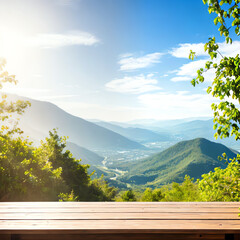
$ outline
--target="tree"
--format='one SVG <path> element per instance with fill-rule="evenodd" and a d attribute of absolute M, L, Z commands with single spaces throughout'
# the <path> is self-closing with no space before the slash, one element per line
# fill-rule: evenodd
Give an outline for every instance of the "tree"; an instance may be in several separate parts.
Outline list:
<path fill-rule="evenodd" d="M 21 134 L 23 132 L 17 127 L 18 121 L 12 115 L 23 114 L 26 107 L 30 106 L 30 102 L 18 100 L 15 102 L 7 101 L 7 95 L 3 93 L 0 105 L 0 120 L 1 124 L 0 137 L 0 201 L 51 201 L 55 200 L 68 201 L 72 201 L 76 200 L 83 201 L 111 201 L 115 196 L 117 191 L 114 187 L 109 187 L 107 183 L 101 179 L 96 179 L 92 181 L 87 171 L 89 166 L 81 164 L 81 161 L 73 158 L 69 150 L 64 151 L 66 144 L 66 137 L 59 137 L 56 130 L 50 131 L 49 136 L 43 141 L 39 147 L 34 146 L 28 139 L 24 139 Z M 14 75 L 10 75 L 4 69 L 6 62 L 3 60 L 0 61 L 0 90 L 4 83 L 17 83 Z"/>
<path fill-rule="evenodd" d="M 0 201 L 33 201 L 54 200 L 58 200 L 58 195 L 60 192 L 69 191 L 61 176 L 62 168 L 53 168 L 52 164 L 42 151 L 42 149 L 32 146 L 32 143 L 27 140 L 20 137 L 14 137 L 8 134 L 1 134 L 0 137 Z"/>
<path fill-rule="evenodd" d="M 197 78 L 192 80 L 192 85 L 194 86 L 205 81 L 203 73 L 213 69 L 215 73 L 211 86 L 208 86 L 207 93 L 218 99 L 218 103 L 213 103 L 212 107 L 214 114 L 214 129 L 216 129 L 215 138 L 220 137 L 220 138 L 234 136 L 236 140 L 240 140 L 240 112 L 239 108 L 240 100 L 240 62 L 239 53 L 235 56 L 223 56 L 214 36 L 205 44 L 204 49 L 208 54 L 211 60 L 206 62 L 204 68 L 200 68 L 197 72 Z M 222 158 L 226 160 L 227 166 L 225 169 L 217 168 L 212 172 L 202 175 L 202 179 L 198 180 L 198 184 L 200 199 L 202 201 L 240 201 L 239 189 L 240 155 L 238 154 L 236 158 L 228 160 L 225 153 Z M 203 0 L 203 4 L 208 4 L 208 10 L 210 14 L 213 13 L 217 14 L 214 20 L 214 24 L 219 26 L 218 31 L 225 39 L 226 44 L 232 44 L 231 33 L 238 37 L 240 34 L 240 10 L 239 6 L 240 0 Z M 189 57 L 193 60 L 195 56 L 195 53 L 191 51 Z"/>
<path fill-rule="evenodd" d="M 49 162 L 51 162 L 53 168 L 61 168 L 61 177 L 67 186 L 68 192 L 73 191 L 74 195 L 78 201 L 111 201 L 115 196 L 117 192 L 115 188 L 109 186 L 103 179 L 99 179 L 91 180 L 90 176 L 87 171 L 90 165 L 85 165 L 81 164 L 81 160 L 75 159 L 69 150 L 64 150 L 66 146 L 66 137 L 59 137 L 55 128 L 54 130 L 49 132 L 49 135 L 41 145 L 40 150 L 41 152 Z"/>
<path fill-rule="evenodd" d="M 217 103 L 213 103 L 212 107 L 214 114 L 214 129 L 216 129 L 215 137 L 223 138 L 224 137 L 235 136 L 236 141 L 240 139 L 240 112 L 239 108 L 240 100 L 240 59 L 238 54 L 234 57 L 223 56 L 214 36 L 204 45 L 204 50 L 208 53 L 211 60 L 205 63 L 205 67 L 198 70 L 196 79 L 191 80 L 193 86 L 205 81 L 203 73 L 212 69 L 215 71 L 215 77 L 212 82 L 211 86 L 208 87 L 207 92 L 220 101 Z M 240 10 L 239 6 L 240 0 L 203 0 L 203 4 L 208 4 L 208 10 L 210 14 L 214 13 L 218 15 L 214 20 L 214 24 L 219 26 L 218 30 L 221 36 L 225 37 L 226 44 L 232 44 L 232 39 L 230 36 L 234 30 L 236 36 L 240 36 Z M 195 53 L 191 51 L 189 57 L 192 61 L 195 57 Z"/>
<path fill-rule="evenodd" d="M 193 201 L 198 201 L 199 199 L 199 195 L 198 188 L 197 184 L 194 183 L 194 179 L 186 175 L 183 183 L 179 184 L 175 182 L 172 183 L 170 189 L 166 188 L 168 189 L 163 190 L 164 194 L 164 198 L 163 200 L 168 202 L 175 201 L 179 202 L 180 201 L 188 202 Z"/>
<path fill-rule="evenodd" d="M 164 198 L 164 194 L 163 194 L 161 189 L 157 189 L 153 190 L 151 188 L 147 188 L 144 192 L 142 197 L 141 200 L 145 202 L 153 202 L 160 201 Z"/>
<path fill-rule="evenodd" d="M 125 191 L 121 196 L 122 201 L 126 202 L 130 202 L 137 201 L 135 194 L 133 191 L 134 190 L 127 190 L 129 191 Z"/>
<path fill-rule="evenodd" d="M 17 119 L 13 120 L 12 114 L 16 114 L 19 115 L 23 114 L 26 108 L 31 105 L 30 102 L 26 101 L 18 100 L 14 102 L 12 101 L 7 101 L 8 96 L 6 94 L 2 93 L 1 98 L 2 98 L 0 102 L 0 116 L 1 128 L 0 133 L 1 135 L 6 134 L 22 133 L 21 132 L 21 131 L 17 126 L 18 122 Z M 2 89 L 4 84 L 9 83 L 17 84 L 17 80 L 15 79 L 15 75 L 11 75 L 5 70 L 6 60 L 4 59 L 0 59 L 0 89 Z"/>
<path fill-rule="evenodd" d="M 228 160 L 225 154 L 223 159 L 227 162 L 227 167 L 224 169 L 219 168 L 215 168 L 214 172 L 210 172 L 207 174 L 203 174 L 201 180 L 198 180 L 198 184 L 200 199 L 202 201 L 240 201 L 240 174 L 240 158 L 239 154 L 236 158 Z"/>

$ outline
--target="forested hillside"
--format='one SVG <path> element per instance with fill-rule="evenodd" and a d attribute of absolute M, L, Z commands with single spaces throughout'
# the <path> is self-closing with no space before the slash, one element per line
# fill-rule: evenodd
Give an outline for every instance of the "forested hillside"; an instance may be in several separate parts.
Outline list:
<path fill-rule="evenodd" d="M 225 152 L 230 159 L 236 157 L 236 153 L 231 150 L 224 145 L 212 142 L 203 138 L 200 138 L 192 140 L 180 142 L 160 153 L 145 159 L 133 162 L 119 164 L 118 167 L 129 172 L 120 178 L 123 182 L 135 185 L 145 185 L 147 186 L 156 187 L 173 182 L 182 182 L 186 174 L 196 179 L 201 177 L 201 175 L 210 171 L 213 171 L 215 167 L 220 167 L 224 168 L 227 166 L 224 161 L 219 161 L 218 158 Z"/>

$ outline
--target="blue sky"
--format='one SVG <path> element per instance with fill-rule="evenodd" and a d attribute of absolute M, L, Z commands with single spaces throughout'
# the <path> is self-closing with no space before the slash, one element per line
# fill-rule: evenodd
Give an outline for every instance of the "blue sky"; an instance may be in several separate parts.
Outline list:
<path fill-rule="evenodd" d="M 225 40 L 220 38 L 216 27 L 213 23 L 214 16 L 208 14 L 207 7 L 199 0 L 170 1 L 156 0 L 23 0 L 0 0 L 0 56 L 5 57 L 8 63 L 6 67 L 9 72 L 15 74 L 20 83 L 15 87 L 7 86 L 2 90 L 37 99 L 52 102 L 71 114 L 88 119 L 99 119 L 109 121 L 127 121 L 135 119 L 176 119 L 180 118 L 212 116 L 210 105 L 213 100 L 206 92 L 206 88 L 211 82 L 213 75 L 210 71 L 206 75 L 206 82 L 194 88 L 189 82 L 195 75 L 196 70 L 203 65 L 208 58 L 203 51 L 203 44 L 210 37 L 215 35 L 219 44 Z M 222 52 L 227 56 L 237 53 L 240 48 L 240 43 L 235 38 L 232 46 L 220 44 Z M 193 62 L 188 59 L 190 49 L 195 50 L 198 56 L 197 60 Z"/>

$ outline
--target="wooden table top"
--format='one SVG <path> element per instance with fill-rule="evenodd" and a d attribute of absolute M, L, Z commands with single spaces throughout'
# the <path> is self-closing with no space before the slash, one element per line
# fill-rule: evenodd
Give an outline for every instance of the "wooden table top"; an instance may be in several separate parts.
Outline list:
<path fill-rule="evenodd" d="M 93 234 L 100 233 L 195 233 L 199 232 L 212 233 L 240 233 L 240 217 L 238 216 L 240 204 L 235 202 L 230 203 L 220 202 L 211 203 L 207 202 L 200 203 L 192 202 L 190 203 L 160 202 L 151 203 L 141 202 L 44 202 L 0 202 L 0 234 L 27 233 L 35 232 L 59 234 L 63 232 L 68 233 L 89 233 Z"/>

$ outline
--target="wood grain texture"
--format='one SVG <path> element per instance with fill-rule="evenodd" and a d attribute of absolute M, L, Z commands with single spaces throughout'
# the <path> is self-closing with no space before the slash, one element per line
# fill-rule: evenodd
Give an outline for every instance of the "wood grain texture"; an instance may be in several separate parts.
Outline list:
<path fill-rule="evenodd" d="M 60 207 L 69 207 L 73 208 L 98 207 L 98 208 L 105 207 L 132 207 L 130 208 L 137 207 L 135 208 L 142 207 L 168 207 L 185 206 L 190 207 L 188 206 L 195 207 L 193 206 L 200 207 L 222 207 L 226 208 L 231 207 L 239 207 L 239 202 L 184 202 L 131 202 L 78 202 L 57 202 L 57 206 Z M 1 202 L 0 204 L 0 208 L 24 208 L 22 207 L 29 208 L 35 207 L 39 208 L 52 207 L 56 207 L 56 202 Z"/>
<path fill-rule="evenodd" d="M 0 240 L 11 240 L 11 235 L 10 234 L 6 235 L 0 234 Z"/>
<path fill-rule="evenodd" d="M 57 212 L 44 212 L 40 213 L 30 212 L 20 213 L 16 212 L 14 213 L 0 213 L 0 220 L 60 220 L 162 220 L 167 219 L 183 220 L 187 219 L 192 220 L 199 220 L 197 219 L 206 220 L 235 220 L 240 219 L 239 214 L 228 212 L 230 213 L 220 213 L 222 212 L 212 213 L 208 212 L 204 213 L 203 212 L 197 213 L 181 213 L 177 212 L 173 214 L 172 213 L 158 212 L 116 212 L 93 213 L 71 212 L 65 212 L 61 213 Z"/>
<path fill-rule="evenodd" d="M 26 207 L 18 208 L 2 208 L 0 209 L 0 213 L 29 213 L 33 212 L 38 213 L 45 212 L 61 213 L 68 212 L 73 213 L 71 212 L 90 213 L 113 213 L 111 212 L 120 213 L 124 213 L 122 212 L 129 213 L 140 213 L 147 212 L 152 213 L 156 212 L 163 213 L 173 213 L 171 214 L 178 213 L 220 213 L 218 212 L 225 213 L 236 213 L 236 215 L 239 211 L 238 207 L 219 208 L 217 207 L 197 207 L 177 206 L 175 207 L 170 207 L 172 208 L 164 207 L 137 207 L 139 208 L 133 207 L 112 207 L 114 208 L 108 207 L 100 207 L 102 208 L 94 207 L 87 207 L 83 208 L 81 207 L 77 208 L 65 207 L 54 207 L 36 208 L 38 207 L 32 208 L 24 208 Z"/>
<path fill-rule="evenodd" d="M 114 232 L 118 233 L 126 231 L 127 232 L 145 231 L 149 232 L 149 230 L 155 232 L 164 232 L 165 230 L 169 230 L 177 232 L 181 230 L 240 230 L 240 220 L 0 220 L 0 231 L 5 229 L 10 230 L 18 229 L 19 230 L 61 230 L 78 230 L 83 232 L 84 230 L 88 232 L 94 231 L 101 232 L 102 229 L 105 232 Z"/>
<path fill-rule="evenodd" d="M 27 234 L 23 235 L 19 235 L 17 240 L 70 240 L 113 240 L 111 239 L 118 240 L 186 240 L 222 240 L 226 239 L 224 234 L 219 234 L 215 235 L 211 234 L 185 234 L 181 235 L 173 234 L 162 234 L 160 237 L 159 234 L 111 234 L 107 235 L 103 234 L 92 234 L 72 235 L 74 234 L 68 235 L 35 235 Z"/>
<path fill-rule="evenodd" d="M 240 240 L 240 234 L 235 234 L 234 239 L 235 240 Z"/>
<path fill-rule="evenodd" d="M 0 205 L 0 240 L 8 240 L 12 239 L 21 240 L 28 240 L 33 239 L 40 240 L 70 239 L 77 240 L 85 239 L 108 240 L 113 239 L 117 240 L 124 239 L 163 239 L 169 240 L 174 239 L 178 240 L 187 239 L 225 239 L 225 234 L 236 234 L 240 234 L 240 219 L 238 215 L 240 203 L 228 203 L 224 202 L 210 203 L 198 203 L 194 202 L 190 203 L 166 203 L 162 202 L 150 203 L 138 202 L 134 203 L 102 202 L 8 202 L 2 202 Z M 240 240 L 239 236 L 235 235 L 235 240 Z"/>

